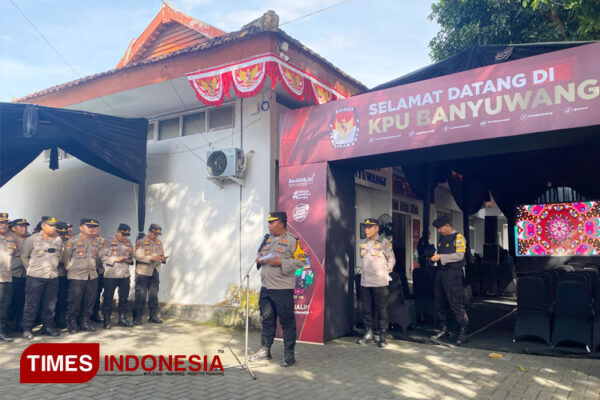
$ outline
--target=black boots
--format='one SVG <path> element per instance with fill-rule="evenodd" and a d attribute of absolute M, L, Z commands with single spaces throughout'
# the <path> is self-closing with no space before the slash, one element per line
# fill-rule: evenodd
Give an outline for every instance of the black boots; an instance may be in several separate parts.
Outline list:
<path fill-rule="evenodd" d="M 88 320 L 84 319 L 82 319 L 81 326 L 81 330 L 86 331 L 92 332 L 96 331 L 96 329 L 95 325 Z"/>
<path fill-rule="evenodd" d="M 440 331 L 436 334 L 430 337 L 430 339 L 435 341 L 445 337 L 448 337 L 449 335 L 448 328 L 446 323 L 441 323 L 441 327 Z"/>
<path fill-rule="evenodd" d="M 52 336 L 54 337 L 59 336 L 59 332 L 53 328 L 44 326 L 42 329 L 42 333 L 45 335 Z"/>
<path fill-rule="evenodd" d="M 373 340 L 373 332 L 372 328 L 368 328 L 366 332 L 362 338 L 358 339 L 357 339 L 356 343 L 361 345 L 367 343 L 372 340 Z"/>
<path fill-rule="evenodd" d="M 280 364 L 281 367 L 287 367 L 292 366 L 295 362 L 294 353 L 294 349 L 295 345 L 293 344 L 291 345 L 284 345 L 284 358 L 282 362 Z"/>
<path fill-rule="evenodd" d="M 156 312 L 150 312 L 150 313 L 149 317 L 148 322 L 154 323 L 161 324 L 164 322 L 158 318 Z"/>
<path fill-rule="evenodd" d="M 119 326 L 130 327 L 134 324 L 128 321 L 125 313 L 121 313 L 120 315 L 119 313 L 119 320 L 118 324 Z"/>
<path fill-rule="evenodd" d="M 103 316 L 103 328 L 106 329 L 111 329 L 112 327 L 110 317 L 111 319 L 111 315 L 107 313 L 104 313 Z"/>
<path fill-rule="evenodd" d="M 91 322 L 92 321 L 100 323 L 102 323 L 105 321 L 99 313 L 94 313 L 91 318 Z"/>
<path fill-rule="evenodd" d="M 69 334 L 73 334 L 77 333 L 78 326 L 76 320 L 71 318 L 70 318 L 67 325 L 68 332 Z"/>
<path fill-rule="evenodd" d="M 461 327 L 456 341 L 456 345 L 460 346 L 468 341 L 467 334 L 466 335 L 467 328 L 463 327 Z"/>
<path fill-rule="evenodd" d="M 6 329 L 4 325 L 0 325 L 0 340 L 3 341 L 8 342 L 12 342 L 12 338 L 8 337 Z"/>
<path fill-rule="evenodd" d="M 383 348 L 387 346 L 388 344 L 386 337 L 387 333 L 386 330 L 382 329 L 380 333 L 380 336 L 378 346 L 381 348 Z"/>
<path fill-rule="evenodd" d="M 249 357 L 250 361 L 257 361 L 263 359 L 270 359 L 272 358 L 270 348 L 271 350 L 271 345 L 266 345 L 262 344 L 260 350 Z"/>
<path fill-rule="evenodd" d="M 29 340 L 33 339 L 33 335 L 31 330 L 29 329 L 25 329 L 23 333 L 23 339 Z"/>

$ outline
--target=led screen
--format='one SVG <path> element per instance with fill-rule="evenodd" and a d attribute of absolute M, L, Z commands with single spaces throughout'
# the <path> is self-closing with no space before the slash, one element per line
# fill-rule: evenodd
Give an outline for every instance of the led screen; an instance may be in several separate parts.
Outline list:
<path fill-rule="evenodd" d="M 591 201 L 589 202 L 557 203 L 551 204 L 523 205 L 517 207 L 515 232 L 516 248 L 516 256 L 587 256 L 598 255 L 600 251 L 600 201 Z"/>

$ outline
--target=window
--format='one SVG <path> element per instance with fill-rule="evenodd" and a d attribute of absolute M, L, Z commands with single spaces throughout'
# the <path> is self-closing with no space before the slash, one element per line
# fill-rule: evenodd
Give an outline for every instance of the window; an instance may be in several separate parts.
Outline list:
<path fill-rule="evenodd" d="M 183 115 L 183 128 L 182 132 L 183 136 L 193 135 L 206 132 L 206 112 L 200 112 L 195 114 Z"/>
<path fill-rule="evenodd" d="M 232 128 L 234 125 L 234 104 L 211 108 L 211 109 L 180 114 L 176 116 L 171 115 L 163 119 L 156 119 L 149 123 L 148 128 L 147 141 L 157 140 L 161 141 L 163 140 L 206 133 L 210 131 Z"/>
<path fill-rule="evenodd" d="M 230 106 L 223 106 L 218 108 L 210 109 L 208 112 L 208 120 L 209 130 L 215 130 L 229 128 L 233 127 L 234 123 L 233 112 L 234 108 L 231 104 Z"/>
<path fill-rule="evenodd" d="M 159 121 L 159 140 L 163 140 L 168 139 L 179 137 L 180 117 L 175 117 L 177 118 L 173 118 Z"/>
<path fill-rule="evenodd" d="M 151 141 L 155 139 L 155 131 L 154 133 L 155 128 L 155 124 L 154 123 L 150 123 L 148 124 L 147 141 Z"/>

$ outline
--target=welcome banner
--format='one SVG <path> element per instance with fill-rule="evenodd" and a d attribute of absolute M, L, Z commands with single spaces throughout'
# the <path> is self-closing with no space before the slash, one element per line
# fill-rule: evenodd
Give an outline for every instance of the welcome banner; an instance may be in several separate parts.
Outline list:
<path fill-rule="evenodd" d="M 340 100 L 317 106 L 289 111 L 282 116 L 280 165 L 312 163 L 435 146 L 447 144 L 595 125 L 600 124 L 600 42 L 523 59 L 489 66 Z"/>

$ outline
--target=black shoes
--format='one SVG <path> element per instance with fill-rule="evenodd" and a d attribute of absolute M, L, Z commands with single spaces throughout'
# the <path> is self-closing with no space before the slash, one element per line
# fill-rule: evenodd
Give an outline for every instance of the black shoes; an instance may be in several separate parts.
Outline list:
<path fill-rule="evenodd" d="M 386 336 L 387 335 L 386 330 L 381 329 L 380 336 L 378 345 L 381 349 L 389 345 L 388 344 Z"/>
<path fill-rule="evenodd" d="M 0 330 L 0 341 L 11 342 L 12 342 L 12 338 L 8 337 L 5 331 L 4 330 Z"/>
<path fill-rule="evenodd" d="M 86 331 L 92 332 L 96 331 L 96 326 L 88 321 L 82 321 L 81 326 L 81 330 Z"/>
<path fill-rule="evenodd" d="M 465 343 L 467 343 L 468 340 L 466 332 L 466 328 L 463 328 L 461 327 L 455 344 L 459 346 Z"/>
<path fill-rule="evenodd" d="M 91 320 L 92 321 L 100 323 L 103 323 L 104 321 L 104 320 L 100 314 L 95 313 L 95 314 L 92 315 Z"/>
<path fill-rule="evenodd" d="M 34 339 L 33 338 L 33 335 L 31 331 L 32 330 L 24 330 L 23 335 L 23 339 L 30 340 Z"/>
<path fill-rule="evenodd" d="M 272 357 L 270 349 L 270 346 L 262 345 L 259 351 L 258 351 L 249 357 L 250 361 L 254 362 L 263 359 L 271 359 Z"/>
<path fill-rule="evenodd" d="M 149 316 L 148 322 L 153 323 L 161 324 L 164 322 L 158 318 L 156 314 L 155 315 L 154 313 Z"/>
<path fill-rule="evenodd" d="M 55 337 L 60 335 L 58 331 L 57 332 L 54 328 L 48 327 L 43 327 L 42 330 L 42 332 L 44 335 L 51 336 Z"/>
<path fill-rule="evenodd" d="M 285 346 L 284 344 L 284 358 L 282 362 L 280 364 L 281 367 L 289 367 L 295 364 L 294 351 L 294 345 L 289 345 Z"/>
<path fill-rule="evenodd" d="M 357 339 L 356 343 L 361 345 L 364 344 L 365 344 L 373 340 L 374 336 L 373 335 L 373 330 L 370 328 L 368 328 L 366 332 L 362 338 L 358 339 Z"/>
<path fill-rule="evenodd" d="M 103 328 L 106 329 L 111 329 L 112 327 L 110 318 L 110 314 L 104 314 L 103 319 Z"/>
<path fill-rule="evenodd" d="M 118 325 L 121 326 L 128 327 L 132 327 L 133 325 L 133 323 L 129 322 L 127 319 L 126 314 L 122 313 L 123 314 L 119 314 L 119 320 Z"/>

